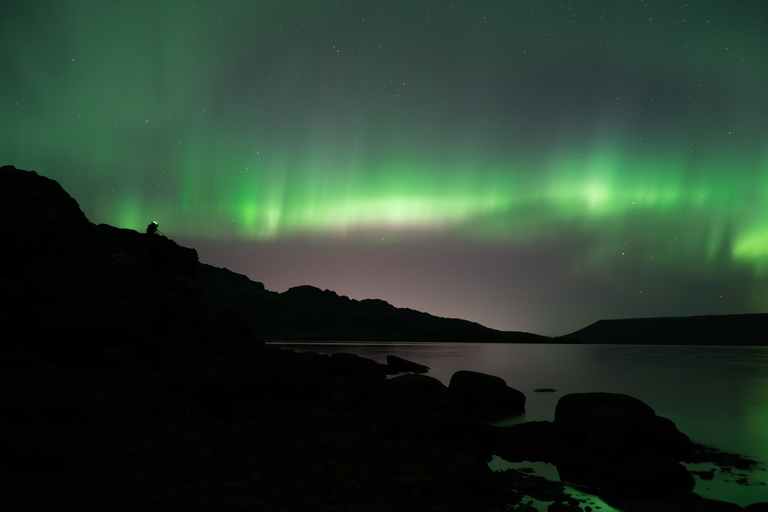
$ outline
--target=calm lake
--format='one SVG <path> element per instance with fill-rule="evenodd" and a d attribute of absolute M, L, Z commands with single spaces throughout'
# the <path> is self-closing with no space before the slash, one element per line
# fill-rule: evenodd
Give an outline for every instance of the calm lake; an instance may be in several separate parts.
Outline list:
<path fill-rule="evenodd" d="M 768 347 L 608 345 L 425 343 L 279 343 L 281 347 L 325 353 L 349 352 L 386 363 L 386 355 L 392 354 L 429 366 L 429 374 L 447 384 L 455 370 L 471 370 L 499 376 L 510 386 L 526 393 L 526 413 L 512 419 L 508 423 L 544 420 L 553 421 L 557 400 L 564 394 L 580 392 L 603 391 L 629 394 L 646 402 L 660 415 L 670 419 L 695 442 L 755 459 L 763 468 L 768 467 Z M 736 476 L 721 475 L 713 481 L 697 481 L 696 492 L 705 497 L 725 500 L 743 505 L 768 500 L 768 482 L 768 471 L 757 471 L 747 474 L 753 485 L 735 484 Z M 539 388 L 555 388 L 556 392 L 533 392 Z"/>

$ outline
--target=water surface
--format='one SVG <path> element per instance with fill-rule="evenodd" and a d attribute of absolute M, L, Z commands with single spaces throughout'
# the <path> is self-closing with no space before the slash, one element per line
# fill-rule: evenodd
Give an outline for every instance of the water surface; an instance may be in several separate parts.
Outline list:
<path fill-rule="evenodd" d="M 310 350 L 323 353 L 350 352 L 386 363 L 386 355 L 392 354 L 429 366 L 429 374 L 447 384 L 455 370 L 472 370 L 499 376 L 510 386 L 527 394 L 526 412 L 509 422 L 553 420 L 556 403 L 563 394 L 598 391 L 625 393 L 641 399 L 656 410 L 657 414 L 670 419 L 694 441 L 722 450 L 741 454 L 757 460 L 762 467 L 768 467 L 768 347 L 657 346 L 649 345 L 475 344 L 471 343 L 332 343 L 280 344 L 295 350 Z M 714 482 L 699 481 L 696 490 L 702 496 L 730 501 L 743 505 L 768 500 L 768 486 L 755 485 L 745 486 L 720 479 Z M 767 472 L 754 472 L 749 475 L 752 480 L 768 484 Z M 555 388 L 556 392 L 533 392 L 541 388 Z"/>

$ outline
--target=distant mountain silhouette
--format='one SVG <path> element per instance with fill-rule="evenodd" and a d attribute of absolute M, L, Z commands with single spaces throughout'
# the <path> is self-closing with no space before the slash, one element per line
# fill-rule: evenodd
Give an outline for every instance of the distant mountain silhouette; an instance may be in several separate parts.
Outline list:
<path fill-rule="evenodd" d="M 72 197 L 57 182 L 32 172 L 5 166 L 0 169 L 0 211 L 6 225 L 5 249 L 0 254 L 0 278 L 5 289 L 17 292 L 17 299 L 8 311 L 8 328 L 20 335 L 32 325 L 35 336 L 42 338 L 68 332 L 82 340 L 107 333 L 118 338 L 184 331 L 199 335 L 217 328 L 239 336 L 267 340 L 444 341 L 552 343 L 552 338 L 527 333 L 498 331 L 470 321 L 442 318 L 409 309 L 397 308 L 380 299 L 356 300 L 310 286 L 299 286 L 282 293 L 265 290 L 264 285 L 239 274 L 199 262 L 196 250 L 182 247 L 166 237 L 90 222 Z M 52 325 L 48 320 L 58 318 Z"/>
<path fill-rule="evenodd" d="M 575 342 L 599 344 L 654 344 L 677 345 L 768 345 L 768 314 L 736 314 L 734 315 L 720 315 L 681 317 L 642 318 L 630 319 L 601 320 L 561 338 Z"/>

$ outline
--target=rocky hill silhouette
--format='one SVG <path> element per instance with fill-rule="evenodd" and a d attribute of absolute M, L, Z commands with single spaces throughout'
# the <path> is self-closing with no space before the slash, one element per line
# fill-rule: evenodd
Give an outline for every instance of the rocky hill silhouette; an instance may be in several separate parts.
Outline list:
<path fill-rule="evenodd" d="M 282 293 L 270 292 L 261 284 L 236 273 L 198 262 L 196 250 L 182 247 L 164 236 L 147 234 L 102 224 L 94 225 L 84 215 L 76 201 L 56 181 L 6 165 L 0 171 L 0 205 L 7 227 L 6 248 L 1 255 L 6 286 L 19 290 L 21 296 L 11 317 L 45 330 L 46 318 L 27 318 L 41 311 L 29 306 L 43 304 L 50 309 L 55 303 L 73 313 L 56 315 L 72 329 L 89 330 L 85 318 L 98 318 L 99 329 L 111 331 L 117 336 L 162 332 L 171 324 L 186 323 L 198 333 L 201 315 L 222 330 L 263 339 L 297 340 L 531 342 L 547 342 L 549 338 L 526 333 L 497 331 L 469 321 L 442 318 L 408 309 L 397 308 L 381 300 L 356 300 L 310 286 L 299 286 Z"/>

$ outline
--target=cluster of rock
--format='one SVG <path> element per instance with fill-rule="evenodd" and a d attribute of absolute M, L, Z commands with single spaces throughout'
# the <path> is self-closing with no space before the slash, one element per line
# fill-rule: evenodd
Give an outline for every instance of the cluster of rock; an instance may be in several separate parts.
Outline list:
<path fill-rule="evenodd" d="M 391 355 L 385 364 L 347 353 L 323 354 L 285 350 L 259 341 L 240 301 L 253 301 L 249 308 L 263 308 L 268 319 L 274 303 L 264 299 L 263 287 L 229 271 L 199 265 L 196 252 L 160 236 L 90 224 L 73 199 L 54 181 L 10 167 L 0 168 L 0 208 L 11 227 L 0 269 L 0 284 L 7 299 L 2 318 L 4 333 L 0 347 L 0 510 L 83 510 L 278 511 L 299 510 L 506 510 L 528 496 L 541 495 L 554 502 L 550 510 L 577 510 L 579 504 L 563 492 L 562 484 L 545 483 L 516 471 L 492 472 L 487 463 L 495 455 L 514 460 L 538 460 L 556 463 L 564 478 L 635 510 L 646 510 L 651 498 L 658 510 L 688 510 L 692 502 L 701 510 L 739 510 L 736 506 L 700 499 L 690 493 L 691 478 L 677 461 L 695 459 L 700 452 L 675 426 L 632 397 L 608 394 L 564 395 L 558 404 L 555 422 L 526 423 L 502 429 L 488 422 L 524 411 L 525 395 L 497 377 L 463 370 L 454 374 L 447 386 L 426 374 L 426 367 Z"/>

